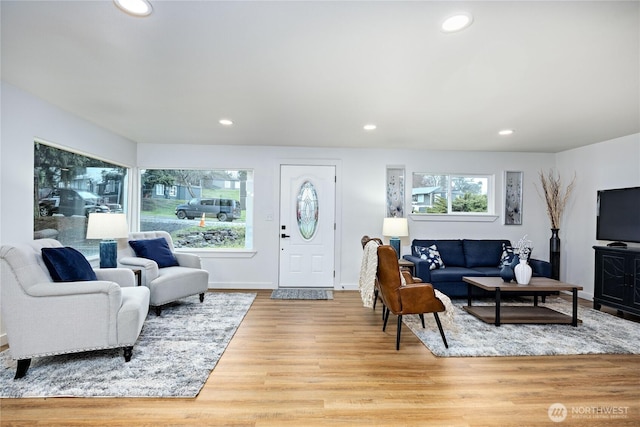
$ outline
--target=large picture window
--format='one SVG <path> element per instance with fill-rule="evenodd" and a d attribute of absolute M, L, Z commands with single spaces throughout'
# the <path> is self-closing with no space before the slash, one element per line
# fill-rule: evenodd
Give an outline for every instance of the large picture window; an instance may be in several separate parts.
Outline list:
<path fill-rule="evenodd" d="M 125 212 L 127 207 L 128 169 L 124 167 L 85 155 L 69 151 L 36 141 L 34 147 L 34 238 L 55 238 L 64 245 L 74 247 L 86 256 L 98 255 L 99 249 L 99 240 L 86 240 L 86 229 L 88 214 L 94 212 Z"/>
<path fill-rule="evenodd" d="M 140 205 L 140 231 L 164 230 L 170 233 L 176 248 L 204 249 L 252 249 L 253 170 L 190 170 L 168 169 L 147 169 L 141 171 L 140 179 L 142 199 Z"/>
<path fill-rule="evenodd" d="M 492 176 L 486 175 L 438 174 L 429 173 L 414 173 L 412 185 L 412 212 L 420 214 L 493 214 Z"/>

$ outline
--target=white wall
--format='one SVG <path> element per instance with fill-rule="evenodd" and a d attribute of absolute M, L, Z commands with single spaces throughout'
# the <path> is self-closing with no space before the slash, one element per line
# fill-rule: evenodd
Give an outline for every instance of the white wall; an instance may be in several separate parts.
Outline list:
<path fill-rule="evenodd" d="M 588 298 L 593 298 L 594 272 L 594 245 L 605 245 L 610 242 L 602 242 L 595 240 L 597 190 L 640 186 L 640 133 L 556 154 L 557 169 L 564 180 L 569 180 L 575 171 L 576 177 L 575 193 L 571 198 L 563 219 L 560 233 L 561 241 L 561 280 L 574 284 L 579 284 L 585 288 L 581 296 Z M 640 246 L 640 244 L 629 244 L 629 246 Z"/>

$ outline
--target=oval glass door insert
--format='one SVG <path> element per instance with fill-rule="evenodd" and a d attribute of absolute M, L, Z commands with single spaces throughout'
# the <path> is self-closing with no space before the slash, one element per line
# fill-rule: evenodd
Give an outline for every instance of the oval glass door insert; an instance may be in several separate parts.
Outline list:
<path fill-rule="evenodd" d="M 298 193 L 296 211 L 299 230 L 302 236 L 306 240 L 310 240 L 314 235 L 316 231 L 318 222 L 318 198 L 316 190 L 313 184 L 309 181 L 305 181 L 301 186 Z"/>

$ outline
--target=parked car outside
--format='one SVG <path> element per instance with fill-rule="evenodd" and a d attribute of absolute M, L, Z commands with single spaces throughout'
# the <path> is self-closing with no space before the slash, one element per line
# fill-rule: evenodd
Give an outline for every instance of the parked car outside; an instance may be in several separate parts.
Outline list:
<path fill-rule="evenodd" d="M 220 221 L 225 221 L 230 222 L 241 217 L 241 210 L 239 201 L 231 199 L 213 198 L 202 199 L 198 198 L 193 198 L 188 203 L 178 205 L 175 210 L 176 216 L 180 219 L 193 219 L 197 217 L 201 217 L 203 213 L 207 216 L 211 217 L 215 217 Z"/>
<path fill-rule="evenodd" d="M 78 215 L 82 215 L 87 216 L 91 213 L 97 212 L 100 213 L 106 213 L 110 212 L 110 208 L 102 203 L 99 195 L 88 191 L 71 189 L 54 189 L 44 198 L 39 201 L 39 212 L 40 216 L 50 216 L 57 213 L 67 216 Z"/>

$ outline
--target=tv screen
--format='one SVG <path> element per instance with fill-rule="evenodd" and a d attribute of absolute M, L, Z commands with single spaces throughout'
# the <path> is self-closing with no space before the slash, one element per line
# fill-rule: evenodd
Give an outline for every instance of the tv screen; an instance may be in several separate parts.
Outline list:
<path fill-rule="evenodd" d="M 618 189 L 604 190 L 598 191 L 597 225 L 596 240 L 604 240 L 626 242 L 640 242 L 640 187 Z"/>

